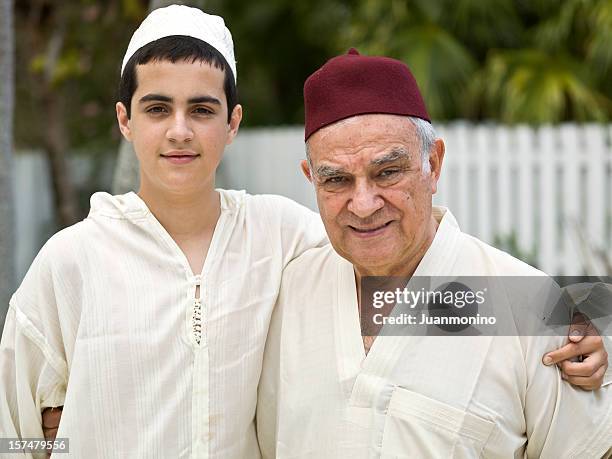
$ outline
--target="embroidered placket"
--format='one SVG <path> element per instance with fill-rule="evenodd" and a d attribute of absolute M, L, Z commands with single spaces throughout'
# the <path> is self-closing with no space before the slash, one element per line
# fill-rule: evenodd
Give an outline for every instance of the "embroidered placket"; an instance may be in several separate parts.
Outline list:
<path fill-rule="evenodd" d="M 193 307 L 192 322 L 192 331 L 194 339 L 197 345 L 200 345 L 202 340 L 203 317 L 202 310 L 202 279 L 200 275 L 196 275 L 194 279 L 195 287 L 195 295 Z"/>

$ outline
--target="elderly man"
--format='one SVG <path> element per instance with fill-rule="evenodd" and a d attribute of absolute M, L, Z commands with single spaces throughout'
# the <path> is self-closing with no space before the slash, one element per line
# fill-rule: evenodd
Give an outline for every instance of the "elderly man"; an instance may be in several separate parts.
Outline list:
<path fill-rule="evenodd" d="M 450 210 L 431 206 L 445 155 L 444 142 L 435 135 L 414 78 L 404 63 L 384 57 L 364 57 L 353 51 L 330 60 L 306 81 L 304 88 L 308 161 L 301 165 L 306 176 L 314 184 L 321 216 L 332 245 L 308 251 L 286 267 L 267 342 L 258 400 L 258 435 L 264 457 L 358 458 L 363 457 L 543 457 L 601 457 L 612 448 L 612 390 L 610 386 L 588 393 L 564 383 L 558 367 L 541 365 L 541 354 L 564 343 L 563 336 L 467 336 L 459 337 L 399 336 L 361 337 L 359 288 L 368 276 L 542 276 L 537 270 L 461 232 Z M 515 299 L 529 303 L 530 291 L 516 291 Z M 575 362 L 563 366 L 564 373 L 573 373 Z"/>

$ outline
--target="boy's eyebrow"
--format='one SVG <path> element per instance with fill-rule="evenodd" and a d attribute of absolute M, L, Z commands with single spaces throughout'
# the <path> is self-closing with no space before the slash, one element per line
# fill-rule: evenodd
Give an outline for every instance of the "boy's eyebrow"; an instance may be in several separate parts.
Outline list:
<path fill-rule="evenodd" d="M 218 99 L 214 97 L 210 96 L 200 96 L 188 99 L 188 103 L 191 104 L 208 103 L 210 103 L 221 106 L 221 101 Z"/>
<path fill-rule="evenodd" d="M 151 93 L 144 96 L 139 100 L 139 103 L 151 102 L 152 101 L 172 103 L 174 98 L 164 95 Z M 221 106 L 221 101 L 215 97 L 209 96 L 197 96 L 192 98 L 188 99 L 188 104 L 210 103 Z"/>
<path fill-rule="evenodd" d="M 143 103 L 152 101 L 165 102 L 171 102 L 174 100 L 170 97 L 159 94 L 148 94 L 144 96 L 139 100 L 139 103 Z"/>

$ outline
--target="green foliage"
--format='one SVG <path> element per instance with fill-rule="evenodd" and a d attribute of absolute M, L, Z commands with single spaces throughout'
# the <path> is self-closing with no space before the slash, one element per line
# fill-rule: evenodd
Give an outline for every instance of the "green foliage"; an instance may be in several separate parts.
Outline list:
<path fill-rule="evenodd" d="M 569 121 L 608 121 L 612 114 L 610 72 L 612 57 L 612 2 L 608 0 L 582 0 L 515 2 L 508 0 L 442 0 L 426 2 L 419 0 L 393 1 L 389 4 L 372 0 L 363 0 L 357 8 L 350 24 L 343 28 L 345 38 L 370 53 L 391 55 L 407 62 L 419 83 L 432 118 L 445 120 L 454 118 L 489 119 L 510 123 L 522 122 L 535 123 Z"/>
<path fill-rule="evenodd" d="M 243 0 L 196 0 L 184 2 L 223 16 L 233 33 L 238 65 L 239 95 L 245 109 L 244 126 L 303 123 L 302 86 L 307 76 L 331 57 L 355 46 L 364 54 L 383 54 L 402 59 L 411 67 L 421 87 L 431 115 L 437 120 L 464 119 L 538 123 L 569 121 L 610 121 L 612 114 L 612 0 L 385 0 L 312 0 L 308 2 L 273 0 L 250 2 Z M 114 149 L 119 139 L 114 113 L 119 66 L 131 34 L 148 11 L 149 0 L 74 0 L 66 3 L 49 0 L 22 0 L 16 2 L 17 70 L 16 143 L 22 147 L 36 147 L 42 143 L 41 133 L 47 124 L 45 105 L 53 95 L 64 104 L 69 146 L 84 149 Z"/>
<path fill-rule="evenodd" d="M 76 0 L 69 2 L 55 2 L 40 0 L 24 0 L 16 3 L 17 59 L 15 140 L 18 147 L 29 148 L 40 147 L 44 142 L 44 130 L 48 124 L 49 104 L 62 104 L 67 137 L 65 144 L 71 148 L 90 149 L 115 149 L 119 136 L 115 128 L 114 105 L 120 62 L 132 32 L 147 12 L 147 2 L 139 0 Z"/>
<path fill-rule="evenodd" d="M 261 125 L 298 124 L 303 122 L 302 88 L 305 78 L 337 51 L 334 45 L 338 35 L 338 25 L 347 22 L 354 2 L 349 0 L 312 0 L 308 2 L 291 2 L 284 0 L 269 0 L 265 2 L 246 2 L 242 0 L 221 0 L 208 2 L 208 10 L 223 16 L 233 35 L 238 66 L 238 84 L 240 100 L 245 108 L 243 124 L 247 126 Z"/>
<path fill-rule="evenodd" d="M 134 21 L 139 21 L 146 15 L 147 11 L 147 5 L 141 1 L 137 0 L 122 0 L 121 5 L 124 17 Z"/>
<path fill-rule="evenodd" d="M 542 123 L 563 121 L 569 118 L 578 121 L 596 120 L 603 121 L 609 118 L 610 101 L 595 89 L 593 84 L 583 65 L 567 54 L 559 54 L 552 56 L 538 49 L 522 49 L 507 51 L 496 51 L 491 53 L 477 80 L 484 92 L 486 104 L 483 108 L 485 114 L 492 118 L 496 118 L 508 123 L 517 122 Z"/>

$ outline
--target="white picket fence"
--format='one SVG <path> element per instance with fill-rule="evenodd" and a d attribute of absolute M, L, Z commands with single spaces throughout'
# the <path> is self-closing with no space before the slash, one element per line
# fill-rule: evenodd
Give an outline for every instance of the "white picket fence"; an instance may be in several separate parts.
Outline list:
<path fill-rule="evenodd" d="M 612 259 L 612 125 L 572 124 L 534 128 L 527 126 L 472 125 L 464 122 L 436 126 L 439 135 L 447 145 L 440 186 L 433 202 L 450 207 L 463 230 L 492 244 L 496 236 L 506 237 L 515 232 L 520 249 L 525 252 L 536 250 L 538 267 L 551 274 L 576 275 L 604 275 L 605 268 L 600 258 L 592 255 L 598 250 L 605 250 Z M 304 157 L 303 130 L 299 127 L 264 129 L 243 129 L 227 152 L 218 175 L 218 183 L 223 187 L 245 189 L 252 193 L 274 193 L 286 195 L 316 210 L 316 203 L 312 187 L 302 175 L 298 164 Z"/>
<path fill-rule="evenodd" d="M 513 127 L 454 123 L 436 126 L 447 147 L 440 187 L 434 201 L 451 209 L 466 232 L 492 243 L 496 235 L 507 236 L 515 231 L 521 249 L 526 252 L 537 249 L 537 265 L 547 273 L 571 275 L 587 273 L 595 276 L 605 273 L 602 264 L 583 250 L 584 243 L 595 249 L 605 249 L 612 259 L 612 125 L 564 125 L 557 127 L 546 126 L 537 130 L 524 126 Z M 247 190 L 252 193 L 274 193 L 288 196 L 316 211 L 316 203 L 312 187 L 302 175 L 299 164 L 304 155 L 302 127 L 264 129 L 243 129 L 226 153 L 217 180 L 219 186 Z M 16 246 L 18 279 L 22 278 L 35 255 L 51 233 L 53 215 L 50 184 L 45 160 L 39 152 L 20 152 L 15 159 L 14 192 L 16 203 L 17 242 Z M 87 179 L 90 166 L 86 157 L 81 156 L 71 161 L 75 180 L 80 183 Z M 109 189 L 112 164 L 106 164 L 104 174 Z"/>

